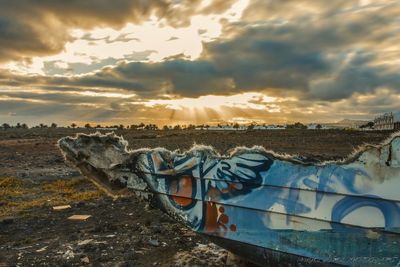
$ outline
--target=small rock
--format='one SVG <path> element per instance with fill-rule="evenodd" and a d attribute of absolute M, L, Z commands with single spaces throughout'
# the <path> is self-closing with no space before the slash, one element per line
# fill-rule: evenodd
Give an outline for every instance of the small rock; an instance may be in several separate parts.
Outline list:
<path fill-rule="evenodd" d="M 158 240 L 156 239 L 149 239 L 148 243 L 153 246 L 156 247 L 158 247 L 160 245 Z"/>
<path fill-rule="evenodd" d="M 63 254 L 63 258 L 67 259 L 71 259 L 74 258 L 75 255 L 73 251 L 72 250 L 68 250 Z"/>
<path fill-rule="evenodd" d="M 82 246 L 88 244 L 94 240 L 92 239 L 85 239 L 87 240 L 80 241 L 78 242 L 78 246 Z"/>
<path fill-rule="evenodd" d="M 36 252 L 42 252 L 46 250 L 47 248 L 47 246 L 44 247 L 40 249 L 36 250 Z"/>
<path fill-rule="evenodd" d="M 84 264 L 89 264 L 90 262 L 89 258 L 86 256 L 82 258 L 81 257 L 81 262 Z"/>

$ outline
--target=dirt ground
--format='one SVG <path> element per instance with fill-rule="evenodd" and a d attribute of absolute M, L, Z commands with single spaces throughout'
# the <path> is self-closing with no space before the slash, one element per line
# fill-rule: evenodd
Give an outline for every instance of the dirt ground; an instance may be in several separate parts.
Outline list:
<path fill-rule="evenodd" d="M 200 266 L 250 266 L 227 252 L 172 221 L 165 215 L 133 197 L 123 199 L 113 200 L 103 195 L 74 168 L 66 165 L 56 144 L 59 138 L 79 132 L 95 132 L 88 129 L 62 129 L 12 129 L 0 131 L 0 266 Z M 341 159 L 363 144 L 377 144 L 389 136 L 390 132 L 368 132 L 333 130 L 282 130 L 260 131 L 142 131 L 120 130 L 115 132 L 128 140 L 131 149 L 142 147 L 161 147 L 184 150 L 196 144 L 211 145 L 223 155 L 236 146 L 249 146 L 260 145 L 270 150 L 281 153 L 296 154 L 302 157 L 324 160 Z M 70 215 L 91 215 L 87 220 L 69 220 Z M 52 210 L 56 205 L 71 205 L 66 210 Z"/>

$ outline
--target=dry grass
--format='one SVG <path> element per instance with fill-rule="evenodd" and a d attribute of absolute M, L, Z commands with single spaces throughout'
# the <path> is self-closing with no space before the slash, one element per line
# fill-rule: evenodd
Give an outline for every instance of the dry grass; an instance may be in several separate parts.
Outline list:
<path fill-rule="evenodd" d="M 43 191 L 48 192 L 71 193 L 72 193 L 78 188 L 76 187 L 84 186 L 90 184 L 91 184 L 87 179 L 83 178 L 74 178 L 76 179 L 64 180 L 57 180 L 53 182 L 47 183 L 42 186 Z"/>
<path fill-rule="evenodd" d="M 0 187 L 1 189 L 6 188 L 12 188 L 19 187 L 23 185 L 23 181 L 19 179 L 11 177 L 6 177 L 4 178 L 0 178 Z"/>
<path fill-rule="evenodd" d="M 58 180 L 51 182 L 45 182 L 38 184 L 12 177 L 7 177 L 5 178 L 0 178 L 0 217 L 10 216 L 19 212 L 36 207 L 47 206 L 51 206 L 65 204 L 70 204 L 75 202 L 86 201 L 102 197 L 102 193 L 95 188 L 89 181 L 83 178 L 75 178 L 68 180 Z"/>

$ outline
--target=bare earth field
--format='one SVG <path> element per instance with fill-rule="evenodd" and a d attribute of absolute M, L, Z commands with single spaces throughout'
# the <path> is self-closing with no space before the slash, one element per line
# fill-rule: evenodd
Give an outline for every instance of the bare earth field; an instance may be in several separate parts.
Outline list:
<path fill-rule="evenodd" d="M 249 266 L 227 252 L 172 221 L 165 215 L 133 197 L 124 199 L 112 200 L 101 193 L 74 168 L 65 164 L 56 144 L 59 138 L 79 132 L 95 132 L 87 129 L 62 129 L 12 129 L 0 131 L 0 266 L 200 266 Z M 143 147 L 161 147 L 184 150 L 196 144 L 210 145 L 223 155 L 236 146 L 250 146 L 259 145 L 275 152 L 293 154 L 320 161 L 344 158 L 356 148 L 366 143 L 377 144 L 389 136 L 391 132 L 367 132 L 332 130 L 303 130 L 235 131 L 140 131 L 120 130 L 115 132 L 128 140 L 131 149 Z M 76 214 L 92 216 L 85 220 L 69 220 L 68 217 Z M 72 207 L 62 210 L 52 210 L 55 205 L 68 205 Z"/>

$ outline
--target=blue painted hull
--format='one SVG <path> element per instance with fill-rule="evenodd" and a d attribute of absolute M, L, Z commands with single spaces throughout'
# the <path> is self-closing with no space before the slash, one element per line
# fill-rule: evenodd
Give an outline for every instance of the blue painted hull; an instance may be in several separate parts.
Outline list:
<path fill-rule="evenodd" d="M 225 248 L 229 242 L 246 244 L 265 251 L 281 252 L 285 255 L 291 255 L 307 263 L 355 266 L 397 266 L 400 262 L 400 207 L 399 194 L 395 191 L 386 190 L 384 197 L 379 192 L 384 183 L 372 186 L 376 180 L 358 165 L 341 165 L 334 163 L 317 166 L 310 166 L 294 162 L 280 161 L 262 153 L 251 153 L 225 159 L 211 158 L 201 153 L 194 158 L 174 158 L 174 162 L 165 161 L 165 154 L 154 151 L 142 157 L 139 165 L 144 167 L 139 175 L 143 179 L 148 181 L 157 200 L 157 205 L 196 232 L 206 235 L 224 239 Z M 388 186 L 399 184 L 400 176 L 387 178 Z M 393 175 L 399 175 L 397 167 Z M 246 256 L 251 259 L 251 255 Z"/>
<path fill-rule="evenodd" d="M 202 225 L 198 226 L 181 219 L 181 215 L 176 218 L 198 233 L 203 234 L 220 245 L 262 266 L 307 266 L 333 266 L 337 265 L 352 266 L 398 266 L 400 259 L 400 235 L 393 231 L 388 231 L 383 228 L 370 228 L 332 222 L 300 216 L 270 211 L 264 211 L 258 208 L 258 204 L 254 203 L 254 207 L 242 207 L 237 205 L 227 204 L 227 200 L 218 202 L 196 200 L 196 205 L 202 206 L 202 212 L 207 213 L 207 209 L 218 210 L 217 227 L 207 227 L 206 222 Z M 311 225 L 319 231 L 284 229 L 272 229 L 265 226 L 265 218 L 272 221 L 279 221 L 283 224 L 289 221 L 305 228 Z M 155 205 L 165 210 L 163 205 L 159 199 L 170 198 L 177 195 L 168 195 L 159 192 L 154 196 L 156 200 Z M 244 245 L 252 248 L 243 251 Z M 228 219 L 222 219 L 225 213 Z M 233 230 L 231 225 L 235 225 Z"/>
<path fill-rule="evenodd" d="M 317 266 L 341 265 L 348 266 L 387 266 L 400 267 L 400 137 L 396 136 L 379 147 L 368 147 L 345 162 L 330 162 L 318 164 L 309 164 L 270 153 L 260 148 L 238 150 L 228 157 L 218 156 L 211 148 L 197 147 L 183 154 L 161 149 L 145 149 L 130 152 L 126 151 L 127 143 L 115 136 L 81 135 L 75 138 L 67 138 L 59 142 L 67 157 L 77 165 L 84 174 L 108 186 L 116 184 L 129 188 L 142 196 L 150 196 L 153 204 L 197 233 L 207 236 L 218 244 L 262 265 Z"/>

